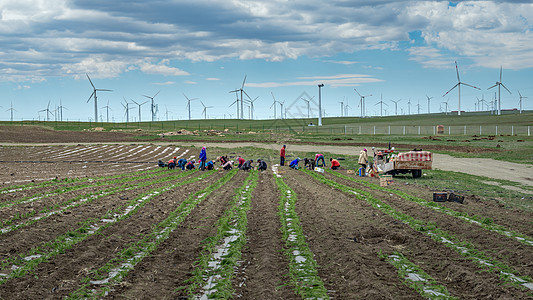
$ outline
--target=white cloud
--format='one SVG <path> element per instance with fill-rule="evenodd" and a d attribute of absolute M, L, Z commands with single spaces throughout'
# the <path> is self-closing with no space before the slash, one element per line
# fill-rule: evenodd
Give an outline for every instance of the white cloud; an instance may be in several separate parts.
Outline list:
<path fill-rule="evenodd" d="M 186 84 L 189 84 L 194 85 L 198 83 L 193 81 L 187 80 L 183 82 Z"/>
<path fill-rule="evenodd" d="M 382 82 L 383 80 L 366 75 L 356 74 L 337 74 L 339 75 L 324 76 L 300 77 L 296 79 L 302 79 L 301 81 L 283 82 L 276 82 L 254 83 L 248 83 L 245 85 L 250 87 L 267 88 L 280 87 L 293 86 L 314 86 L 319 84 L 323 84 L 328 86 L 339 87 L 348 87 L 357 86 L 363 83 L 369 83 Z"/>
<path fill-rule="evenodd" d="M 156 74 L 170 76 L 181 76 L 190 75 L 188 72 L 181 70 L 178 68 L 176 68 L 168 66 L 169 61 L 170 60 L 166 59 L 156 64 L 153 64 L 147 61 L 139 63 L 140 70 L 145 73 L 148 74 Z"/>
<path fill-rule="evenodd" d="M 219 78 L 206 78 L 206 80 L 211 81 L 218 81 L 221 79 Z"/>

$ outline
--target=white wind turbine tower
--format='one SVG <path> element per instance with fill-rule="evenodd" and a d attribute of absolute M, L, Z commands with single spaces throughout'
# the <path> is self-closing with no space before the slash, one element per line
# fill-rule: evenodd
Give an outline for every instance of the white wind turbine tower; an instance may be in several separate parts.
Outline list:
<path fill-rule="evenodd" d="M 236 118 L 239 119 L 239 110 L 240 112 L 239 101 L 238 95 L 239 94 L 235 93 L 236 97 L 236 100 L 229 105 L 228 107 L 230 107 L 234 105 L 236 105 L 237 111 Z M 232 116 L 232 114 L 229 115 Z"/>
<path fill-rule="evenodd" d="M 111 108 L 109 105 L 109 99 L 107 102 L 107 105 L 103 107 L 102 108 L 102 109 L 106 109 L 106 122 L 109 123 L 109 111 Z"/>
<path fill-rule="evenodd" d="M 428 102 L 428 114 L 430 114 L 430 100 L 435 97 L 430 97 L 427 95 L 426 95 Z"/>
<path fill-rule="evenodd" d="M 411 109 L 410 111 L 411 107 L 411 100 L 409 97 L 409 100 L 407 104 L 408 104 L 408 115 L 411 115 Z"/>
<path fill-rule="evenodd" d="M 191 98 L 193 99 L 188 98 L 183 92 L 184 97 L 187 99 L 187 104 L 186 108 L 188 109 L 188 119 L 191 120 L 191 101 L 199 99 L 197 98 Z"/>
<path fill-rule="evenodd" d="M 129 121 L 129 110 L 134 108 L 130 108 L 129 105 L 130 103 L 127 102 L 125 98 L 124 97 L 125 105 L 122 103 L 121 103 L 125 110 L 126 122 L 127 124 Z"/>
<path fill-rule="evenodd" d="M 213 108 L 213 106 L 205 106 L 205 104 L 200 100 L 201 103 L 204 108 L 203 109 L 202 114 L 204 115 L 204 119 L 207 119 L 207 108 Z"/>
<path fill-rule="evenodd" d="M 340 105 L 340 117 L 343 117 L 344 115 L 344 103 L 345 102 L 342 101 L 338 102 Z"/>
<path fill-rule="evenodd" d="M 161 92 L 159 90 L 155 95 L 151 97 L 146 95 L 141 95 L 147 98 L 151 99 L 151 112 L 152 118 L 151 116 L 151 121 L 154 122 L 155 118 L 155 116 L 158 110 L 157 107 L 154 102 L 154 98 Z"/>
<path fill-rule="evenodd" d="M 97 122 L 98 118 L 98 114 L 97 95 L 97 91 L 111 91 L 113 90 L 105 89 L 97 89 L 92 82 L 88 74 L 86 72 L 86 75 L 90 83 L 93 88 L 93 92 L 88 99 L 87 102 L 88 103 L 94 95 L 94 112 L 95 122 Z"/>
<path fill-rule="evenodd" d="M 141 106 L 147 103 L 149 101 L 142 102 L 144 103 L 139 103 L 132 99 L 131 99 L 134 103 L 138 105 L 138 111 L 139 119 L 138 119 L 140 123 L 142 121 L 141 116 Z"/>
<path fill-rule="evenodd" d="M 253 115 L 254 111 L 254 102 L 260 97 L 258 96 L 252 100 L 251 99 L 249 100 L 250 106 L 250 117 L 253 121 L 254 117 Z"/>
<path fill-rule="evenodd" d="M 281 105 L 281 102 L 277 101 L 274 96 L 272 92 L 271 92 L 273 99 L 273 103 L 271 107 L 269 108 L 272 108 L 273 106 L 274 110 L 274 119 L 276 119 L 276 103 L 280 103 Z M 283 113 L 282 111 L 281 113 Z"/>
<path fill-rule="evenodd" d="M 520 92 L 518 91 L 520 90 L 517 90 L 519 94 L 520 100 L 519 98 L 520 109 L 520 113 L 522 113 L 522 99 L 527 98 L 529 97 L 522 96 Z"/>
<path fill-rule="evenodd" d="M 307 103 L 307 118 L 310 118 L 310 102 L 314 97 L 314 95 L 311 99 L 307 99 L 301 98 L 303 101 Z"/>
<path fill-rule="evenodd" d="M 381 95 L 381 101 L 375 104 L 376 105 L 381 104 L 380 107 L 380 115 L 382 118 L 383 114 L 383 105 L 384 103 L 387 107 L 388 105 L 386 103 L 382 101 L 382 93 Z"/>
<path fill-rule="evenodd" d="M 245 93 L 249 98 L 250 98 L 246 92 L 244 91 L 244 87 L 246 79 L 247 76 L 245 75 L 241 88 L 228 92 L 231 93 L 235 92 L 237 94 L 239 91 L 241 95 L 240 100 L 240 119 L 244 119 L 244 99 L 243 97 Z M 239 113 L 237 116 L 238 120 L 239 118 Z M 238 103 L 237 101 L 237 105 L 238 107 Z M 238 102 L 238 99 L 237 100 Z"/>
<path fill-rule="evenodd" d="M 169 111 L 166 105 L 165 106 L 165 112 L 167 122 L 169 119 L 168 115 Z"/>
<path fill-rule="evenodd" d="M 479 90 L 481 89 L 466 83 L 461 82 L 460 79 L 457 64 L 457 63 L 455 60 L 456 71 L 458 82 L 457 84 L 453 86 L 450 90 L 443 95 L 443 97 L 445 96 L 456 87 L 458 87 L 458 114 L 460 117 L 461 113 L 461 95 L 460 90 L 461 92 L 461 85 L 465 85 Z"/>
<path fill-rule="evenodd" d="M 448 113 L 448 107 L 449 97 L 448 100 L 444 102 L 440 102 L 444 104 L 445 104 L 445 115 L 449 114 Z"/>
<path fill-rule="evenodd" d="M 38 112 L 46 112 L 46 121 L 48 122 L 50 119 L 49 115 L 52 114 L 53 117 L 54 115 L 50 109 L 49 110 L 50 103 L 51 101 L 49 100 L 48 104 L 46 109 L 41 110 Z"/>
<path fill-rule="evenodd" d="M 62 103 L 61 98 L 60 100 L 60 104 L 57 109 L 59 114 L 60 120 L 62 123 L 63 119 L 63 109 L 67 109 L 68 111 L 68 108 L 63 106 Z"/>
<path fill-rule="evenodd" d="M 17 111 L 17 110 L 13 108 L 12 101 L 11 104 L 10 108 L 5 111 L 10 111 L 10 121 L 13 122 L 13 112 L 16 111 Z"/>
<path fill-rule="evenodd" d="M 402 100 L 401 99 L 397 100 L 396 101 L 394 100 L 389 100 L 395 104 L 395 115 L 399 115 L 397 113 L 397 104 Z"/>
<path fill-rule="evenodd" d="M 371 95 L 373 94 L 365 95 L 361 95 L 354 87 L 354 89 L 356 92 L 360 97 L 361 114 L 361 118 L 362 117 L 364 118 L 366 114 L 365 101 L 365 97 L 373 96 Z"/>
<path fill-rule="evenodd" d="M 490 87 L 488 89 L 498 86 L 498 100 L 497 115 L 501 115 L 501 91 L 500 86 L 502 86 L 511 94 L 512 94 L 509 89 L 508 90 L 502 82 L 502 67 L 500 67 L 500 80 Z"/>

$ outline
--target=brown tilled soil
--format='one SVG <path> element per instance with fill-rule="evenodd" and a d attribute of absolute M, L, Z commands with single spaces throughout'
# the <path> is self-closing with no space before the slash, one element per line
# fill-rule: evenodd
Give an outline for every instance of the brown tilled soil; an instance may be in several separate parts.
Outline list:
<path fill-rule="evenodd" d="M 462 299 L 530 299 L 531 294 L 502 282 L 497 273 L 482 270 L 471 261 L 439 242 L 376 209 L 352 195 L 332 188 L 320 183 L 304 172 L 285 169 L 283 180 L 294 190 L 297 198 L 296 207 L 307 242 L 318 264 L 318 273 L 333 299 L 422 299 L 417 293 L 402 282 L 393 266 L 379 258 L 378 254 L 400 252 L 449 290 L 452 295 Z M 118 145 L 90 145 L 23 147 L 1 147 L 0 158 L 2 168 L 9 171 L 0 173 L 0 229 L 8 227 L 7 220 L 16 224 L 31 222 L 32 217 L 25 214 L 49 208 L 63 209 L 66 202 L 82 195 L 120 185 L 107 179 L 95 179 L 91 181 L 69 181 L 63 179 L 117 175 L 126 173 L 155 171 L 153 178 L 136 180 L 130 183 L 153 182 L 150 186 L 126 191 L 87 202 L 8 233 L 0 233 L 0 264 L 8 259 L 26 255 L 31 248 L 52 240 L 68 231 L 78 228 L 83 221 L 101 218 L 109 210 L 123 206 L 126 202 L 163 185 L 157 179 L 179 174 L 180 170 L 157 169 L 155 162 L 159 157 L 167 159 L 169 155 L 188 157 L 193 153 L 167 146 L 122 144 Z M 55 299 L 62 298 L 82 286 L 82 280 L 107 262 L 128 245 L 139 240 L 189 196 L 221 178 L 226 173 L 219 171 L 201 181 L 159 194 L 129 217 L 91 236 L 55 257 L 41 263 L 29 274 L 0 283 L 0 299 Z M 214 225 L 224 212 L 237 187 L 241 185 L 247 173 L 239 172 L 229 183 L 204 199 L 157 249 L 135 266 L 121 282 L 111 287 L 109 299 L 180 299 L 194 268 L 194 263 L 202 252 L 204 240 L 217 232 Z M 289 282 L 288 259 L 285 255 L 278 212 L 280 196 L 271 171 L 260 173 L 258 185 L 253 192 L 252 206 L 248 214 L 247 242 L 233 280 L 234 296 L 242 299 L 298 299 Z M 357 183 L 325 174 L 328 178 L 357 189 L 367 191 L 398 211 L 423 221 L 433 223 L 515 270 L 521 275 L 533 277 L 533 247 L 408 201 L 390 193 L 374 190 Z M 503 206 L 493 201 L 467 198 L 464 204 L 448 203 L 442 204 L 454 210 L 487 218 L 514 231 L 533 236 L 532 214 Z M 424 187 L 397 185 L 391 187 L 430 201 L 432 191 Z M 75 190 L 26 203 L 10 204 L 46 193 L 52 193 L 60 187 L 82 187 Z M 56 184 L 24 190 L 23 184 L 45 183 L 57 177 Z M 200 171 L 172 181 L 179 182 L 202 175 Z M 10 273 L 11 264 L 0 265 L 0 273 Z M 14 162 L 21 155 L 34 163 Z M 83 186 L 99 182 L 108 183 L 97 188 Z"/>

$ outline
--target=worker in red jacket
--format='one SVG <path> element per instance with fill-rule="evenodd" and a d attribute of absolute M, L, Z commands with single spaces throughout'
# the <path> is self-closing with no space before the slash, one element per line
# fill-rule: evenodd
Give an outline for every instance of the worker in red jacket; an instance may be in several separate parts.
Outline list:
<path fill-rule="evenodd" d="M 331 158 L 330 157 L 331 166 L 330 168 L 334 170 L 336 170 L 340 168 L 340 164 L 338 160 Z"/>
<path fill-rule="evenodd" d="M 244 158 L 240 157 L 237 158 L 238 164 L 238 168 L 240 169 L 246 161 Z"/>
<path fill-rule="evenodd" d="M 280 166 L 284 166 L 285 160 L 285 155 L 286 145 L 283 145 L 283 146 L 280 151 Z"/>

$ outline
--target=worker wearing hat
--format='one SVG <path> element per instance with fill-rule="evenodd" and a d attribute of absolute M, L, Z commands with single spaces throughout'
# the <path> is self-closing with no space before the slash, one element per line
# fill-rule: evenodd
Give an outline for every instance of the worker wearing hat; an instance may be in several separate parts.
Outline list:
<path fill-rule="evenodd" d="M 360 151 L 358 162 L 365 171 L 366 171 L 367 166 L 368 162 L 368 158 L 367 149 L 365 148 Z"/>

